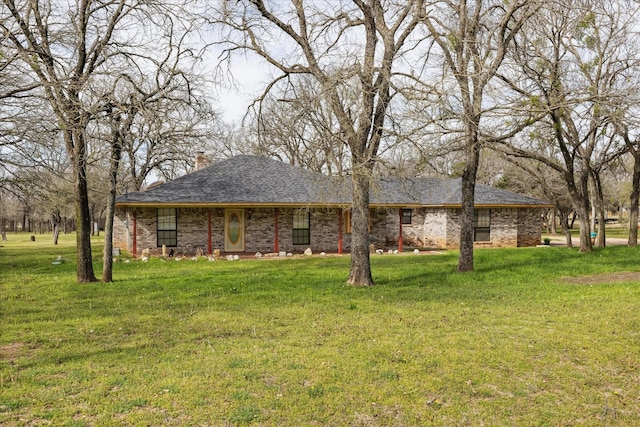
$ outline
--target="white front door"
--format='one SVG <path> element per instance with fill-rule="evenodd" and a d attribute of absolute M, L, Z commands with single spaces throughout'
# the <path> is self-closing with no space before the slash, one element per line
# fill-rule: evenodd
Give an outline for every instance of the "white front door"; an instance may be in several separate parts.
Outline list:
<path fill-rule="evenodd" d="M 244 233 L 244 209 L 225 209 L 225 251 L 230 252 L 244 252 L 245 248 Z"/>

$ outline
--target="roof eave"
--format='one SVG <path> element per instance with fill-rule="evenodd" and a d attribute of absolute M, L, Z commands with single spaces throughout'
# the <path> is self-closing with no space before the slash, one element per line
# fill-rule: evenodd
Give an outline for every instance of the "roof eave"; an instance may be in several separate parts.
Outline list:
<path fill-rule="evenodd" d="M 320 207 L 324 208 L 331 207 L 348 207 L 352 205 L 349 202 L 337 203 L 283 202 L 233 202 L 217 203 L 195 202 L 142 202 L 132 201 L 130 202 L 116 202 L 115 207 L 177 207 L 200 208 L 221 208 L 228 207 L 241 208 L 264 207 Z M 392 203 L 388 204 L 382 203 L 371 203 L 370 208 L 440 208 L 459 209 L 463 206 L 460 204 L 434 204 L 426 205 L 411 203 Z M 491 209 L 506 208 L 553 208 L 554 204 L 497 204 L 474 204 L 475 208 Z"/>

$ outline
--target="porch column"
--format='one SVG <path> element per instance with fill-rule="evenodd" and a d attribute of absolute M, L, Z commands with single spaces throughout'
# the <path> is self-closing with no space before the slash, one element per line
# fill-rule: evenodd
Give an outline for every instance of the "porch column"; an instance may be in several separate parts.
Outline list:
<path fill-rule="evenodd" d="M 342 254 L 343 252 L 343 231 L 342 233 L 343 225 L 343 211 L 340 207 L 340 209 L 338 209 L 338 254 Z"/>
<path fill-rule="evenodd" d="M 208 255 L 212 255 L 212 235 L 211 237 L 212 229 L 212 213 L 210 208 L 208 211 Z"/>
<path fill-rule="evenodd" d="M 132 213 L 132 255 L 137 258 L 137 221 L 136 210 L 134 209 Z"/>
<path fill-rule="evenodd" d="M 403 209 L 399 207 L 399 233 L 398 248 L 398 252 L 402 252 L 403 250 L 403 231 L 402 227 L 403 215 Z"/>
<path fill-rule="evenodd" d="M 274 208 L 274 252 L 277 253 L 279 252 L 279 239 L 278 234 L 279 236 L 278 221 L 279 212 L 278 208 Z"/>

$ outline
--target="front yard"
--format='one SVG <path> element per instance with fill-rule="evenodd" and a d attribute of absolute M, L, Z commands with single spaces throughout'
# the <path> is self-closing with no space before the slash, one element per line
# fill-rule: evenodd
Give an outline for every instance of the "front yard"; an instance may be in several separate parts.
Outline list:
<path fill-rule="evenodd" d="M 436 255 L 372 255 L 372 267 L 377 286 L 366 289 L 346 287 L 349 256 L 245 261 L 118 261 L 114 268 L 115 283 L 76 284 L 72 236 L 65 236 L 58 248 L 45 235 L 30 243 L 28 236 L 10 234 L 0 249 L 0 425 L 261 425 L 265 426 L 344 425 L 358 426 L 471 425 L 640 425 L 640 305 L 640 250 L 616 246 L 584 254 L 561 247 L 477 251 L 475 273 L 455 274 L 457 252 Z"/>

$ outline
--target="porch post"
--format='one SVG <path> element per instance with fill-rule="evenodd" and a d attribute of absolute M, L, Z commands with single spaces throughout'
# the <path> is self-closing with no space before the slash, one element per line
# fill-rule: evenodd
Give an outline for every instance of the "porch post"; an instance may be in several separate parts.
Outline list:
<path fill-rule="evenodd" d="M 212 229 L 212 214 L 211 209 L 208 209 L 208 255 L 212 255 L 212 235 L 211 237 Z"/>
<path fill-rule="evenodd" d="M 340 209 L 338 209 L 338 254 L 342 254 L 343 252 L 343 231 L 342 233 L 343 225 L 343 211 L 340 207 Z"/>
<path fill-rule="evenodd" d="M 274 252 L 277 253 L 279 252 L 279 241 L 278 234 L 279 236 L 278 225 L 278 220 L 279 212 L 278 208 L 274 208 Z"/>
<path fill-rule="evenodd" d="M 403 213 L 403 209 L 399 207 L 399 233 L 398 248 L 398 252 L 402 252 L 403 250 L 403 232 L 402 227 Z"/>
<path fill-rule="evenodd" d="M 132 222 L 132 248 L 133 256 L 137 258 L 137 219 L 136 210 L 134 209 L 132 215 L 133 213 Z"/>

